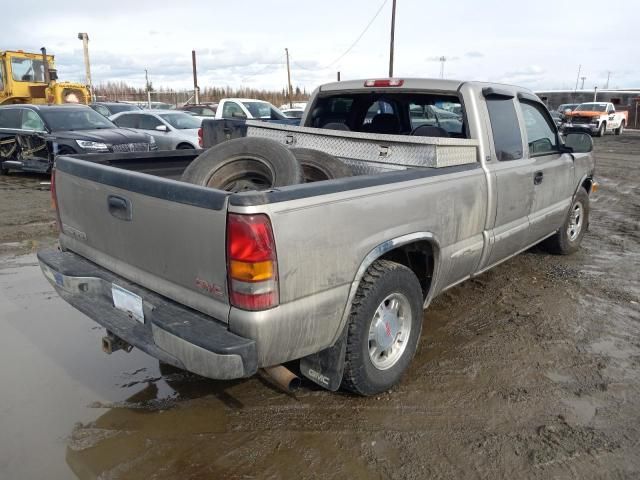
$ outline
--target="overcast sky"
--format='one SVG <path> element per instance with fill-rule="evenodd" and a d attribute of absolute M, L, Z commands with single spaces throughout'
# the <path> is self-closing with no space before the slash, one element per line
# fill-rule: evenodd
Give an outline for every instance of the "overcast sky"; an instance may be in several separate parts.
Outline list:
<path fill-rule="evenodd" d="M 311 90 L 320 83 L 334 80 L 339 69 L 343 79 L 381 77 L 388 75 L 389 33 L 392 0 L 387 3 L 354 48 L 341 58 L 383 4 L 383 0 L 251 0 L 159 1 L 85 0 L 80 7 L 46 0 L 3 3 L 0 49 L 38 50 L 45 45 L 55 56 L 61 80 L 84 81 L 84 72 L 81 41 L 77 39 L 77 32 L 89 32 L 93 83 L 120 80 L 139 86 L 144 85 L 144 68 L 148 68 L 153 85 L 187 89 L 191 84 L 191 49 L 198 51 L 199 86 L 248 86 L 262 88 L 282 88 L 286 83 L 284 47 L 289 47 L 292 61 L 292 83 Z M 502 1 L 494 0 L 397 0 L 395 66 L 395 76 L 439 77 L 441 55 L 446 57 L 444 77 L 512 83 L 535 89 L 574 88 L 579 63 L 586 79 L 584 88 L 603 87 L 611 70 L 610 87 L 640 88 L 640 0 L 615 1 L 567 0 Z"/>

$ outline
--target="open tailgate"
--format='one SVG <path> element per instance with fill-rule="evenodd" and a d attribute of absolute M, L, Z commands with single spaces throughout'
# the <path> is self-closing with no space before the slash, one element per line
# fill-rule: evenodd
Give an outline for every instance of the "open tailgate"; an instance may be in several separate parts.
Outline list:
<path fill-rule="evenodd" d="M 76 158 L 61 156 L 56 159 L 55 182 L 58 209 L 62 226 L 60 245 L 131 281 L 224 322 L 228 322 L 229 306 L 226 279 L 226 249 L 225 242 L 228 193 L 154 176 L 116 168 Z"/>

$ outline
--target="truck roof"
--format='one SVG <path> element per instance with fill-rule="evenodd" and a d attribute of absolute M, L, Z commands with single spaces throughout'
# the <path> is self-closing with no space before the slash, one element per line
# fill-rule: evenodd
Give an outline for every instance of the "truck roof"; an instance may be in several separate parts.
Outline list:
<path fill-rule="evenodd" d="M 465 81 L 449 79 L 419 78 L 405 78 L 395 77 L 392 79 L 382 77 L 378 78 L 360 79 L 327 83 L 319 86 L 319 92 L 363 90 L 366 86 L 364 82 L 393 80 L 402 81 L 402 84 L 397 86 L 371 86 L 372 90 L 378 88 L 407 90 L 457 91 L 464 84 L 471 84 L 480 88 L 485 87 L 498 86 L 513 92 L 528 92 L 533 93 L 528 89 L 513 85 L 491 82 Z"/>
<path fill-rule="evenodd" d="M 456 90 L 462 85 L 463 81 L 453 80 L 421 78 L 394 78 L 397 80 L 402 80 L 403 84 L 397 87 L 388 87 L 388 88 L 411 89 L 445 90 L 446 91 Z M 363 89 L 366 81 L 373 80 L 388 80 L 388 78 L 383 78 L 377 79 L 374 78 L 370 79 L 359 79 L 335 82 L 324 84 L 320 87 L 320 91 L 358 90 Z"/>

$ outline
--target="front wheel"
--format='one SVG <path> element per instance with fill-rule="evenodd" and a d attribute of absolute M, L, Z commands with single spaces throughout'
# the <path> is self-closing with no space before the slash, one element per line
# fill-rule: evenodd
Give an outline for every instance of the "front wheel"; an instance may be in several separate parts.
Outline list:
<path fill-rule="evenodd" d="M 596 136 L 601 137 L 603 137 L 605 133 L 606 129 L 606 125 L 603 121 L 598 129 Z"/>
<path fill-rule="evenodd" d="M 414 355 L 421 332 L 423 312 L 423 297 L 420 284 L 416 276 L 409 268 L 394 262 L 379 259 L 371 265 L 363 277 L 353 302 L 348 325 L 344 375 L 342 385 L 349 390 L 365 396 L 376 394 L 387 390 L 399 382 Z"/>
<path fill-rule="evenodd" d="M 623 120 L 620 125 L 615 131 L 615 135 L 621 135 L 625 127 L 625 123 Z"/>
<path fill-rule="evenodd" d="M 560 230 L 554 235 L 545 241 L 545 245 L 550 252 L 563 255 L 575 253 L 579 248 L 583 237 L 588 226 L 589 214 L 589 197 L 586 190 L 581 187 L 576 194 L 566 219 Z"/>

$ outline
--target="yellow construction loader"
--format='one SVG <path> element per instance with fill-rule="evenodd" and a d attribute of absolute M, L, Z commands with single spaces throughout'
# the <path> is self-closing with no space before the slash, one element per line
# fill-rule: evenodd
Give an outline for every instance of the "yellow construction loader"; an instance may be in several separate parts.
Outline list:
<path fill-rule="evenodd" d="M 18 51 L 0 51 L 0 105 L 13 104 L 54 104 L 75 103 L 88 104 L 91 100 L 90 90 L 84 84 L 68 82 L 58 82 L 53 55 L 48 55 L 43 47 L 41 54 Z"/>

